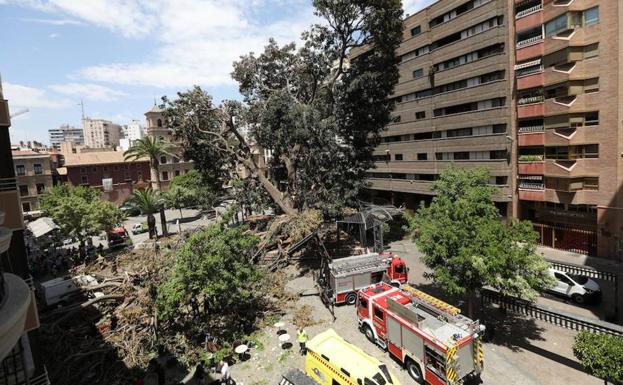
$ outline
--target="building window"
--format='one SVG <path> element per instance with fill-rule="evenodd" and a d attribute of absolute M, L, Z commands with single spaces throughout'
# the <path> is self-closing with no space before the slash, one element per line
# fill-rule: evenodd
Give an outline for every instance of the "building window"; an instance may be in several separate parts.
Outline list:
<path fill-rule="evenodd" d="M 421 32 L 421 26 L 419 25 L 411 29 L 411 36 L 416 36 L 420 34 Z"/>
<path fill-rule="evenodd" d="M 87 173 L 87 168 L 85 167 L 80 167 L 80 173 Z"/>
<path fill-rule="evenodd" d="M 161 127 L 163 126 L 162 121 L 161 119 L 157 119 L 157 127 Z"/>
<path fill-rule="evenodd" d="M 108 166 L 103 166 L 103 172 L 107 172 L 108 170 Z"/>
<path fill-rule="evenodd" d="M 16 175 L 19 176 L 24 176 L 26 174 L 25 170 L 25 166 L 23 165 L 16 165 Z"/>
<path fill-rule="evenodd" d="M 173 163 L 179 163 L 180 161 L 181 160 L 177 157 L 175 155 L 172 159 Z"/>
<path fill-rule="evenodd" d="M 425 118 L 426 114 L 425 115 L 425 111 L 418 111 L 420 112 L 416 112 L 415 115 L 416 120 L 420 120 Z"/>
<path fill-rule="evenodd" d="M 45 184 L 41 183 L 37 183 L 39 184 L 36 184 L 37 194 L 43 194 L 45 191 Z"/>
<path fill-rule="evenodd" d="M 454 155 L 454 160 L 468 160 L 470 159 L 470 155 L 469 152 L 455 152 Z"/>
<path fill-rule="evenodd" d="M 166 156 L 161 156 L 160 159 L 160 164 L 165 164 L 167 163 L 167 159 Z"/>
<path fill-rule="evenodd" d="M 130 166 L 129 164 L 125 164 L 124 167 L 125 170 L 129 170 Z"/>
<path fill-rule="evenodd" d="M 119 166 L 118 165 L 114 165 L 113 167 L 113 171 L 118 171 L 119 170 Z"/>
<path fill-rule="evenodd" d="M 584 24 L 585 26 L 589 26 L 595 24 L 599 22 L 599 7 L 594 7 L 584 11 Z"/>
<path fill-rule="evenodd" d="M 86 175 L 82 175 L 81 178 L 81 184 L 86 184 L 90 183 L 88 181 L 88 176 Z"/>
<path fill-rule="evenodd" d="M 175 170 L 175 176 L 180 176 L 180 170 Z"/>
<path fill-rule="evenodd" d="M 426 161 L 427 159 L 427 153 L 418 153 L 417 156 L 417 160 L 422 161 Z"/>
<path fill-rule="evenodd" d="M 20 185 L 19 188 L 20 196 L 28 196 L 29 194 L 29 192 L 28 185 Z"/>
<path fill-rule="evenodd" d="M 31 210 L 31 206 L 29 202 L 23 202 L 22 204 L 22 208 L 23 212 L 30 212 Z"/>
<path fill-rule="evenodd" d="M 420 78 L 424 76 L 424 73 L 422 68 L 421 68 L 413 71 L 413 78 L 416 79 Z"/>
<path fill-rule="evenodd" d="M 403 159 L 403 154 L 395 154 L 394 156 L 394 160 L 397 161 L 402 161 Z"/>
<path fill-rule="evenodd" d="M 163 171 L 162 174 L 162 180 L 167 181 L 169 178 L 168 173 L 167 171 Z"/>
<path fill-rule="evenodd" d="M 141 171 L 139 171 L 138 170 L 137 175 L 138 180 L 142 180 L 141 181 L 143 180 L 143 176 Z"/>
<path fill-rule="evenodd" d="M 549 37 L 558 33 L 564 31 L 568 29 L 568 16 L 565 12 L 565 14 L 561 15 L 550 21 L 545 24 L 545 35 Z"/>
<path fill-rule="evenodd" d="M 507 157 L 507 151 L 505 150 L 493 150 L 495 151 L 490 151 L 490 159 L 506 159 Z"/>
<path fill-rule="evenodd" d="M 33 167 L 34 173 L 35 175 L 39 175 L 43 174 L 43 169 L 41 164 L 34 164 Z"/>
<path fill-rule="evenodd" d="M 91 170 L 93 172 L 97 172 L 97 167 L 92 167 Z"/>
<path fill-rule="evenodd" d="M 583 59 L 587 59 L 599 56 L 599 43 L 595 43 L 583 47 Z"/>
<path fill-rule="evenodd" d="M 592 126 L 599 125 L 599 114 L 598 110 L 593 112 L 589 112 L 585 113 L 584 121 L 584 125 L 587 126 Z"/>

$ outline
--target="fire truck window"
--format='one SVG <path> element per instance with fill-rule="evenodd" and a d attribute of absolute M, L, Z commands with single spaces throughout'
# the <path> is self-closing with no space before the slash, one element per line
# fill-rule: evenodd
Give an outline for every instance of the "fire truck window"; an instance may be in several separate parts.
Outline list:
<path fill-rule="evenodd" d="M 363 308 L 367 308 L 368 307 L 368 303 L 366 299 L 360 298 L 359 302 L 359 306 Z"/>
<path fill-rule="evenodd" d="M 371 282 L 372 284 L 381 282 L 383 277 L 384 272 L 380 271 L 382 272 L 377 272 L 372 274 L 371 277 Z"/>
<path fill-rule="evenodd" d="M 332 385 L 345 385 L 335 379 L 332 379 Z"/>
<path fill-rule="evenodd" d="M 434 350 L 428 347 L 425 348 L 426 352 L 426 367 L 433 372 L 440 378 L 444 380 L 446 379 L 445 374 L 445 361 L 444 357 Z"/>
<path fill-rule="evenodd" d="M 399 265 L 401 264 L 397 265 L 396 265 L 394 270 L 396 274 L 397 273 L 400 274 L 404 273 L 404 265 Z"/>
<path fill-rule="evenodd" d="M 374 309 L 374 316 L 379 319 L 382 320 L 384 319 L 384 316 L 383 311 L 376 307 Z"/>

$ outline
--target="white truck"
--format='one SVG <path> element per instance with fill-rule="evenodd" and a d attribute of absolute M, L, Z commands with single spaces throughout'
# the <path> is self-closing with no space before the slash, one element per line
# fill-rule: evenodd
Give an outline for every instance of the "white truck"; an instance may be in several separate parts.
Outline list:
<path fill-rule="evenodd" d="M 41 283 L 39 288 L 41 302 L 47 307 L 53 306 L 59 304 L 63 305 L 69 303 L 80 291 L 82 287 L 97 285 L 98 281 L 93 276 L 87 275 L 79 275 L 74 277 L 68 276 L 60 277 L 47 281 Z"/>

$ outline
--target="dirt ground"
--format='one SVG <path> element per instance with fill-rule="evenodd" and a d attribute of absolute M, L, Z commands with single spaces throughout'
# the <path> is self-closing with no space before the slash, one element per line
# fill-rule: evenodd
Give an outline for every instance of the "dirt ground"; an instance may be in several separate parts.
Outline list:
<path fill-rule="evenodd" d="M 601 381 L 582 372 L 571 351 L 571 347 L 575 333 L 552 325 L 520 317 L 505 317 L 495 309 L 489 309 L 487 317 L 506 320 L 496 331 L 493 342 L 485 344 L 485 369 L 482 375 L 483 383 L 487 385 L 550 385 L 566 384 L 599 385 Z M 292 316 L 295 311 L 289 311 L 279 320 L 285 324 L 284 328 L 268 327 L 264 330 L 261 347 L 252 348 L 249 359 L 234 364 L 231 368 L 232 377 L 241 385 L 259 385 L 278 384 L 282 374 L 290 368 L 304 369 L 304 358 L 298 354 L 298 345 L 296 341 L 296 328 L 293 324 Z M 322 303 L 313 285 L 311 274 L 309 273 L 289 281 L 287 289 L 300 295 L 298 302 L 292 306 L 294 310 L 306 305 L 312 306 L 315 325 L 307 328 L 309 338 L 329 328 L 335 329 L 343 338 L 362 348 L 369 354 L 383 361 L 403 384 L 415 384 L 408 374 L 385 352 L 370 343 L 357 328 L 357 319 L 353 306 L 335 307 L 336 322 Z M 434 289 L 422 276 L 423 270 L 417 251 L 409 241 L 399 241 L 391 244 L 391 249 L 406 259 L 410 270 L 410 282 L 429 292 Z M 278 329 L 284 329 L 291 337 L 292 347 L 284 350 L 278 338 Z M 455 301 L 454 305 L 463 305 Z"/>

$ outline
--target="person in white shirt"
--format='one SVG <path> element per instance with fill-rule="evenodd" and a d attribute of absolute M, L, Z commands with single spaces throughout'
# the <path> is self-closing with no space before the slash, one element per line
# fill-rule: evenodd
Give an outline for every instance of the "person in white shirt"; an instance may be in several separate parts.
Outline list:
<path fill-rule="evenodd" d="M 221 369 L 220 368 L 221 380 L 221 384 L 228 385 L 229 385 L 231 378 L 230 373 L 229 366 L 227 362 L 223 360 L 221 360 L 219 364 Z"/>

